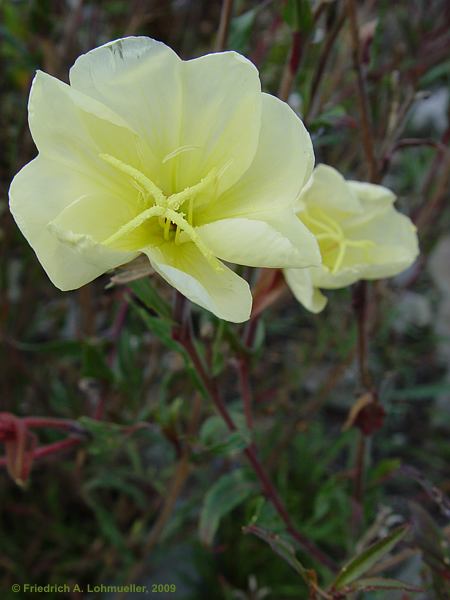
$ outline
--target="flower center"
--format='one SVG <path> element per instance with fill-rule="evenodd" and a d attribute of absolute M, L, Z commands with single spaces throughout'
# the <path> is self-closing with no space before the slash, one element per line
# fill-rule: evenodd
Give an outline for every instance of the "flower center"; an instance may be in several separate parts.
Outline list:
<path fill-rule="evenodd" d="M 313 209 L 309 208 L 301 213 L 300 217 L 303 222 L 312 232 L 318 241 L 324 264 L 335 274 L 342 266 L 348 248 L 352 247 L 357 248 L 367 249 L 374 246 L 374 242 L 370 240 L 352 240 L 346 237 L 344 232 L 338 221 L 334 219 L 321 208 L 315 207 Z"/>
<path fill-rule="evenodd" d="M 194 227 L 194 206 L 196 198 L 208 188 L 215 187 L 217 182 L 217 169 L 213 169 L 195 185 L 185 188 L 183 191 L 167 195 L 142 172 L 110 155 L 101 153 L 100 157 L 119 171 L 128 175 L 139 192 L 139 197 L 144 207 L 140 213 L 102 242 L 104 245 L 111 246 L 118 242 L 149 220 L 156 219 L 161 229 L 162 234 L 165 241 L 172 241 L 177 245 L 189 241 L 193 242 L 208 261 L 216 270 L 223 270 L 221 264 L 203 242 Z"/>

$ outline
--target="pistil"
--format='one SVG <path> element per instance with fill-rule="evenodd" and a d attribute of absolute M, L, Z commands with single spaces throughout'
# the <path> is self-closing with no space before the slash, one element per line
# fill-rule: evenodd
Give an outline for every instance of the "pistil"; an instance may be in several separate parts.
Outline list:
<path fill-rule="evenodd" d="M 99 156 L 118 170 L 130 177 L 143 195 L 147 203 L 153 199 L 154 204 L 141 212 L 104 241 L 102 243 L 109 246 L 113 245 L 152 218 L 158 218 L 158 222 L 162 229 L 164 241 L 170 241 L 171 230 L 175 228 L 174 243 L 178 245 L 186 241 L 192 241 L 211 265 L 217 270 L 223 270 L 222 265 L 203 242 L 193 226 L 195 197 L 210 186 L 216 178 L 216 169 L 211 170 L 200 182 L 181 191 L 167 196 L 145 175 L 133 167 L 107 154 L 103 154 Z M 187 219 L 186 213 L 179 210 L 187 201 Z M 187 239 L 183 239 L 182 233 Z"/>

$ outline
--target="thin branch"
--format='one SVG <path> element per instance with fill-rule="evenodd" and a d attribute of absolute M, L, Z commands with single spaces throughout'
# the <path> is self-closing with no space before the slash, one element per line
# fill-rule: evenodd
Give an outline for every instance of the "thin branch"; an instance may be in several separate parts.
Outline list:
<path fill-rule="evenodd" d="M 347 10 L 350 26 L 352 46 L 352 53 L 353 65 L 357 79 L 358 101 L 361 123 L 361 136 L 366 159 L 370 182 L 378 183 L 379 177 L 376 159 L 373 144 L 373 134 L 370 121 L 369 109 L 369 105 L 363 73 L 361 62 L 361 53 L 359 41 L 359 32 L 356 11 L 355 0 L 347 0 Z"/>
<path fill-rule="evenodd" d="M 360 431 L 357 447 L 356 454 L 356 463 L 354 481 L 354 492 L 353 497 L 355 501 L 358 505 L 361 505 L 363 498 L 364 474 L 365 461 L 366 447 L 367 440 L 365 435 Z"/>
<path fill-rule="evenodd" d="M 302 43 L 300 31 L 293 31 L 292 34 L 291 48 L 289 57 L 285 65 L 278 93 L 278 97 L 283 101 L 287 101 L 291 92 L 295 77 L 300 64 L 302 49 Z"/>
<path fill-rule="evenodd" d="M 222 4 L 220 20 L 215 49 L 216 52 L 220 52 L 226 49 L 229 27 L 231 19 L 233 8 L 234 0 L 223 0 Z"/>
<path fill-rule="evenodd" d="M 345 11 L 343 11 L 337 20 L 333 28 L 327 37 L 321 53 L 311 86 L 308 112 L 305 121 L 308 122 L 313 119 L 317 112 L 316 106 L 317 104 L 317 93 L 324 74 L 327 63 L 336 40 L 345 22 L 346 16 L 347 16 Z"/>
<path fill-rule="evenodd" d="M 250 319 L 245 328 L 242 340 L 245 350 L 239 358 L 238 356 L 237 364 L 239 383 L 243 404 L 247 428 L 251 431 L 253 428 L 253 394 L 252 387 L 250 383 L 250 375 L 249 368 L 251 358 L 249 354 L 252 348 L 254 341 L 259 320 L 259 316 L 257 316 L 252 319 Z"/>
<path fill-rule="evenodd" d="M 357 354 L 361 388 L 369 389 L 373 386 L 368 366 L 368 335 L 367 318 L 368 314 L 367 281 L 360 281 L 353 287 L 353 295 L 352 299 L 353 309 L 356 317 L 358 338 L 357 343 Z"/>
<path fill-rule="evenodd" d="M 256 475 L 265 494 L 276 510 L 290 534 L 299 544 L 305 550 L 314 558 L 324 566 L 334 572 L 337 568 L 333 560 L 325 554 L 312 542 L 296 529 L 286 508 L 277 491 L 258 458 L 254 444 L 252 444 L 243 450 Z M 231 432 L 237 431 L 237 427 L 228 410 L 220 394 L 215 380 L 207 373 L 193 342 L 191 328 L 187 328 L 185 336 L 177 339 L 184 347 L 188 353 L 208 395 Z"/>
<path fill-rule="evenodd" d="M 450 178 L 450 155 L 445 162 L 437 183 L 434 193 L 418 215 L 415 221 L 416 224 L 419 229 L 423 229 L 433 221 L 440 207 L 448 196 L 448 190 Z"/>
<path fill-rule="evenodd" d="M 405 148 L 428 147 L 435 149 L 442 157 L 447 149 L 444 144 L 436 140 L 429 138 L 405 138 L 396 142 L 390 150 L 383 156 L 381 168 L 381 172 L 385 173 L 389 166 L 393 156 L 397 151 Z"/>
<path fill-rule="evenodd" d="M 251 431 L 253 428 L 253 395 L 249 379 L 249 371 L 248 356 L 243 356 L 237 360 L 237 364 L 239 383 L 243 404 L 245 417 L 247 428 Z"/>

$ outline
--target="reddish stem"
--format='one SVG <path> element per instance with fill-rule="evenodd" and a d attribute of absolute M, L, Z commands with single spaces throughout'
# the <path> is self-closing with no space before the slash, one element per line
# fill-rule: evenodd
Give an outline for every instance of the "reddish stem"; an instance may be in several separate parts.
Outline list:
<path fill-rule="evenodd" d="M 277 491 L 266 472 L 257 455 L 255 446 L 252 444 L 243 450 L 256 475 L 265 494 L 285 524 L 288 532 L 312 557 L 332 571 L 336 571 L 336 566 L 333 560 L 325 554 L 312 542 L 296 529 L 286 508 Z M 231 432 L 237 431 L 237 427 L 228 410 L 219 392 L 216 382 L 206 371 L 193 342 L 191 328 L 187 327 L 183 336 L 179 335 L 181 328 L 174 329 L 174 338 L 181 343 L 187 351 L 208 395 Z"/>

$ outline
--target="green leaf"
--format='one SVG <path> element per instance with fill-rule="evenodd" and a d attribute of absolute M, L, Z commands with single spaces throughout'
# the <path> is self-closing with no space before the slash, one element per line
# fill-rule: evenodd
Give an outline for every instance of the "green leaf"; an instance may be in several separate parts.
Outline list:
<path fill-rule="evenodd" d="M 316 131 L 320 128 L 325 127 L 329 128 L 335 126 L 337 120 L 341 119 L 347 115 L 345 108 L 341 105 L 337 105 L 325 111 L 315 118 L 310 124 L 309 129 L 312 131 Z"/>
<path fill-rule="evenodd" d="M 255 490 L 252 482 L 248 480 L 245 471 L 238 469 L 222 476 L 207 493 L 201 511 L 199 525 L 199 535 L 202 542 L 209 546 L 212 545 L 213 539 L 217 531 L 223 517 L 229 513 L 246 499 Z"/>
<path fill-rule="evenodd" d="M 132 498 L 141 509 L 143 509 L 148 505 L 148 500 L 145 494 L 135 485 L 129 482 L 125 479 L 130 473 L 119 473 L 107 472 L 102 472 L 100 476 L 89 481 L 85 486 L 85 490 L 90 493 L 94 490 L 99 489 L 112 489 L 120 491 Z"/>
<path fill-rule="evenodd" d="M 411 388 L 399 390 L 393 390 L 389 395 L 389 400 L 419 400 L 431 398 L 450 392 L 450 383 L 443 381 L 444 382 L 433 384 L 416 386 Z"/>
<path fill-rule="evenodd" d="M 100 529 L 104 537 L 115 547 L 120 551 L 121 555 L 129 565 L 134 560 L 132 554 L 127 546 L 123 535 L 115 523 L 114 516 L 109 507 L 107 508 L 102 505 L 97 498 L 88 494 L 85 494 L 85 498 L 86 502 L 93 511 Z"/>
<path fill-rule="evenodd" d="M 97 346 L 87 343 L 83 345 L 82 360 L 82 365 L 81 372 L 83 377 L 109 381 L 114 381 L 114 374 L 108 365 L 105 357 L 101 349 Z"/>
<path fill-rule="evenodd" d="M 346 593 L 351 593 L 361 591 L 392 590 L 400 590 L 415 593 L 423 592 L 423 589 L 395 579 L 376 577 L 372 577 L 368 578 L 363 578 L 351 584 L 343 590 Z"/>
<path fill-rule="evenodd" d="M 311 31 L 313 24 L 313 17 L 310 0 L 288 0 L 283 13 L 283 17 L 285 21 L 294 31 L 307 32 Z"/>
<path fill-rule="evenodd" d="M 229 47 L 238 52 L 245 53 L 248 47 L 250 37 L 255 19 L 259 9 L 259 7 L 255 7 L 232 19 L 230 26 L 229 40 L 228 47 Z"/>
<path fill-rule="evenodd" d="M 143 278 L 127 284 L 139 300 L 141 300 L 147 308 L 154 310 L 159 315 L 168 319 L 171 319 L 171 309 L 169 304 L 163 299 L 152 285 L 150 279 L 151 278 Z"/>
<path fill-rule="evenodd" d="M 200 440 L 205 447 L 207 451 L 217 455 L 232 455 L 240 452 L 250 444 L 251 438 L 249 431 L 246 427 L 243 415 L 232 410 L 230 410 L 232 417 L 238 428 L 238 430 L 230 433 L 227 427 L 221 418 L 216 415 L 209 417 L 202 425 L 199 436 Z"/>
<path fill-rule="evenodd" d="M 74 340 L 60 340 L 56 341 L 38 343 L 16 342 L 15 347 L 19 350 L 33 352 L 56 352 L 61 356 L 73 356 L 78 357 L 82 354 L 83 346 L 82 342 Z"/>
<path fill-rule="evenodd" d="M 409 530 L 409 526 L 403 526 L 393 531 L 390 535 L 372 545 L 350 561 L 349 563 L 342 568 L 332 587 L 339 590 L 340 589 L 357 579 L 369 570 L 401 540 Z"/>
<path fill-rule="evenodd" d="M 83 416 L 77 420 L 83 428 L 91 434 L 91 441 L 87 447 L 89 452 L 92 454 L 107 454 L 112 452 L 123 442 L 123 428 L 119 425 L 89 418 L 90 417 Z"/>
<path fill-rule="evenodd" d="M 227 439 L 214 445 L 209 447 L 208 450 L 214 454 L 221 456 L 225 455 L 228 456 L 232 456 L 239 453 L 249 445 L 250 440 L 244 436 L 240 431 L 236 431 L 228 435 Z"/>
<path fill-rule="evenodd" d="M 244 533 L 251 533 L 265 542 L 271 547 L 273 551 L 294 569 L 309 586 L 311 579 L 310 572 L 303 566 L 297 558 L 293 546 L 279 535 L 254 525 L 243 527 Z"/>

